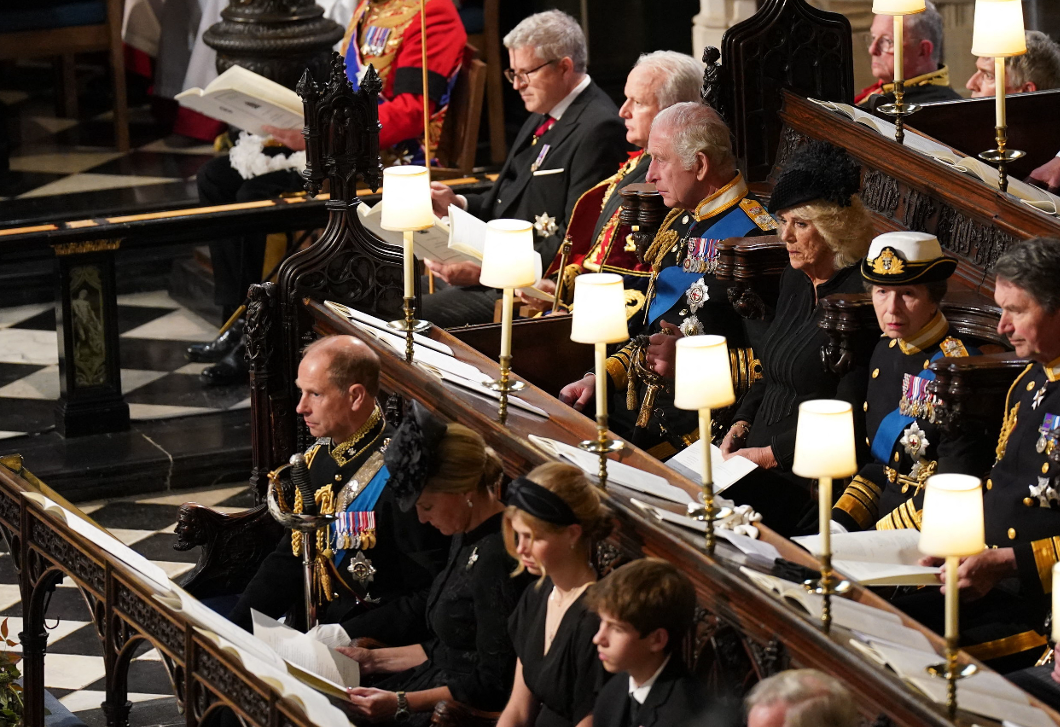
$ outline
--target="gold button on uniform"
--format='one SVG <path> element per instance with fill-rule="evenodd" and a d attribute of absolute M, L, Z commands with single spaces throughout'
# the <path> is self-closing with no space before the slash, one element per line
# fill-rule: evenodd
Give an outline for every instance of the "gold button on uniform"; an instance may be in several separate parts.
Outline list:
<path fill-rule="evenodd" d="M 871 447 L 871 442 L 869 438 L 867 436 L 865 439 L 866 445 Z"/>
<path fill-rule="evenodd" d="M 1044 463 L 1043 464 L 1041 470 L 1042 474 L 1047 474 L 1049 471 L 1050 467 L 1048 462 Z"/>
<path fill-rule="evenodd" d="M 1026 391 L 1031 391 L 1035 388 L 1035 384 L 1036 385 L 1034 381 L 1029 381 L 1026 387 Z"/>
<path fill-rule="evenodd" d="M 1007 535 L 1010 540 L 1015 540 L 1017 536 L 1016 530 L 1013 528 L 1009 528 Z"/>
<path fill-rule="evenodd" d="M 894 462 L 898 463 L 900 460 L 900 454 L 897 452 L 895 452 L 894 455 Z"/>
<path fill-rule="evenodd" d="M 889 344 L 889 347 L 892 348 L 897 344 L 897 339 L 892 339 Z"/>
<path fill-rule="evenodd" d="M 924 361 L 923 365 L 923 369 L 928 369 L 930 362 L 930 360 L 928 359 Z"/>
<path fill-rule="evenodd" d="M 1033 507 L 1036 502 L 1035 498 L 1027 497 L 1023 499 L 1023 504 L 1028 507 Z"/>
<path fill-rule="evenodd" d="M 986 489 L 991 491 L 993 484 L 991 479 L 987 479 L 986 484 Z"/>
<path fill-rule="evenodd" d="M 880 371 L 879 368 L 875 368 L 877 369 L 874 369 L 871 375 L 874 379 L 878 377 Z"/>
<path fill-rule="evenodd" d="M 863 403 L 863 411 L 867 412 L 869 408 L 869 405 L 867 401 Z"/>

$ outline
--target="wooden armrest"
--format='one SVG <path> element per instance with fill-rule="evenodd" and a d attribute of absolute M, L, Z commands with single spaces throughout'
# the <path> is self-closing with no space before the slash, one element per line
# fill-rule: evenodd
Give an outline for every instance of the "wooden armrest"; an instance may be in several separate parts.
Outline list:
<path fill-rule="evenodd" d="M 1005 398 L 1013 382 L 1030 362 L 1011 353 L 1002 353 L 960 358 L 942 358 L 931 364 L 930 369 L 935 373 L 936 421 L 947 431 L 954 432 L 964 425 L 976 421 L 986 423 L 994 432 L 999 429 L 1004 413 Z"/>
<path fill-rule="evenodd" d="M 819 325 L 829 336 L 829 343 L 822 347 L 822 362 L 826 369 L 842 376 L 854 366 L 860 356 L 870 356 L 872 348 L 880 333 L 870 295 L 866 293 L 851 294 L 832 294 L 821 299 L 823 315 Z"/>
<path fill-rule="evenodd" d="M 501 712 L 486 712 L 455 701 L 445 701 L 436 704 L 430 724 L 442 727 L 492 727 L 498 722 Z"/>
<path fill-rule="evenodd" d="M 202 548 L 197 564 L 182 580 L 181 586 L 199 599 L 241 593 L 252 578 L 261 562 L 276 546 L 283 534 L 283 528 L 269 514 L 264 504 L 239 513 L 225 514 L 193 502 L 183 504 L 179 510 L 174 550 L 186 551 L 198 546 Z"/>
<path fill-rule="evenodd" d="M 753 320 L 762 320 L 767 318 L 779 294 L 779 280 L 789 262 L 786 246 L 777 236 L 728 238 L 719 243 L 717 265 L 715 275 L 719 281 L 731 281 L 735 284 L 728 290 L 729 298 L 735 309 L 742 317 Z"/>
<path fill-rule="evenodd" d="M 965 339 L 972 339 L 967 342 L 982 349 L 984 353 L 998 353 L 1011 350 L 1006 337 L 997 332 L 997 327 L 1000 320 L 1001 310 L 991 299 L 971 290 L 949 291 L 939 306 L 946 317 L 955 333 Z"/>

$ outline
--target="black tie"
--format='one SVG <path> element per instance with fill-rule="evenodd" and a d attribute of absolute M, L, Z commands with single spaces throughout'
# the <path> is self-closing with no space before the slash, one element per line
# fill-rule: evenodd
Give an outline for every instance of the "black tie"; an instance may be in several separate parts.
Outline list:
<path fill-rule="evenodd" d="M 629 697 L 629 709 L 628 707 L 629 718 L 628 723 L 630 727 L 639 727 L 638 717 L 641 706 L 641 703 L 630 692 Z"/>

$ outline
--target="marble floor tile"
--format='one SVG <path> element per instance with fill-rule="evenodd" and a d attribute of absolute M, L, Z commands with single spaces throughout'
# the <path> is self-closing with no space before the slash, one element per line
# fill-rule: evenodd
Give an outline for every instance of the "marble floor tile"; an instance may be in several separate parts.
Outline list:
<path fill-rule="evenodd" d="M 130 403 L 171 406 L 196 407 L 216 409 L 227 409 L 247 398 L 247 384 L 227 386 L 204 386 L 197 377 L 181 374 L 170 374 L 127 395 L 126 400 Z"/>
<path fill-rule="evenodd" d="M 248 488 L 244 485 L 239 486 L 215 488 L 204 490 L 189 490 L 147 498 L 137 497 L 136 502 L 146 504 L 173 505 L 180 506 L 186 502 L 193 501 L 204 506 L 214 506 L 242 492 Z"/>
<path fill-rule="evenodd" d="M 4 176 L 4 180 L 0 180 L 0 194 L 6 198 L 17 198 L 43 186 L 63 180 L 67 175 L 60 173 L 52 173 L 13 171 Z M 17 219 L 23 215 L 11 214 L 0 219 Z M 13 203 L 8 199 L 8 205 Z M 7 224 L 8 227 L 13 225 Z"/>
<path fill-rule="evenodd" d="M 57 335 L 55 331 L 8 329 L 0 329 L 0 362 L 48 365 L 58 364 Z"/>
<path fill-rule="evenodd" d="M 68 176 L 61 179 L 44 185 L 18 196 L 19 199 L 56 195 L 61 195 L 78 192 L 142 186 L 168 183 L 173 182 L 172 178 L 79 173 Z"/>
<path fill-rule="evenodd" d="M 174 300 L 170 296 L 168 291 L 162 290 L 158 291 L 152 291 L 119 295 L 117 299 L 119 306 L 150 307 L 175 309 L 182 308 L 181 304 Z"/>
<path fill-rule="evenodd" d="M 251 406 L 251 401 L 250 396 L 244 399 L 229 407 L 229 410 L 249 409 Z"/>
<path fill-rule="evenodd" d="M 208 363 L 189 363 L 177 369 L 172 373 L 198 376 L 205 369 L 212 365 Z"/>
<path fill-rule="evenodd" d="M 124 368 L 172 372 L 186 365 L 186 349 L 192 342 L 188 341 L 132 338 L 125 337 L 120 339 L 121 364 Z"/>
<path fill-rule="evenodd" d="M 5 583 L 0 586 L 0 611 L 5 610 L 16 604 L 21 603 L 21 597 L 19 588 L 17 584 L 11 584 Z M 21 619 L 19 619 L 19 630 L 21 630 Z M 12 630 L 11 633 L 17 633 L 18 631 Z M 9 558 L 10 556 L 5 555 L 4 558 Z"/>
<path fill-rule="evenodd" d="M 78 125 L 78 119 L 63 118 L 48 116 L 30 116 L 27 120 L 40 126 L 50 133 L 53 134 L 61 132 Z"/>
<path fill-rule="evenodd" d="M 106 675 L 103 657 L 53 653 L 48 653 L 45 658 L 45 686 L 63 689 L 80 689 L 99 680 Z"/>
<path fill-rule="evenodd" d="M 183 153 L 136 150 L 126 155 L 102 162 L 97 166 L 79 171 L 89 171 L 96 174 L 135 175 L 189 179 L 195 178 L 200 167 L 212 159 L 214 155 L 196 155 Z"/>
<path fill-rule="evenodd" d="M 42 368 L 38 365 L 28 364 L 0 363 L 0 387 L 10 384 L 34 373 Z"/>
<path fill-rule="evenodd" d="M 106 528 L 117 527 L 136 528 L 148 531 L 151 536 L 160 529 L 168 526 L 176 521 L 179 507 L 175 505 L 143 505 L 128 501 L 110 501 L 105 506 L 94 512 L 93 519 L 99 525 Z"/>
<path fill-rule="evenodd" d="M 24 101 L 29 98 L 29 94 L 23 91 L 4 89 L 6 90 L 0 90 L 0 103 L 10 106 L 16 105 Z"/>
<path fill-rule="evenodd" d="M 168 419 L 214 413 L 216 409 L 202 407 L 157 405 L 134 403 L 129 403 L 130 416 L 132 420 L 142 421 Z"/>
<path fill-rule="evenodd" d="M 105 164 L 120 158 L 122 154 L 115 152 L 77 152 L 68 153 L 33 154 L 22 156 L 15 156 L 10 159 L 10 167 L 13 171 L 70 174 L 76 174 Z"/>
<path fill-rule="evenodd" d="M 54 304 L 50 303 L 41 303 L 0 309 L 0 328 L 6 328 L 19 323 L 27 319 L 32 318 L 43 312 L 54 308 Z"/>
<path fill-rule="evenodd" d="M 124 333 L 122 337 L 167 340 L 177 340 L 197 342 L 205 342 L 212 341 L 216 336 L 216 327 L 205 320 L 186 309 L 180 309 Z"/>
<path fill-rule="evenodd" d="M 86 621 L 62 619 L 57 622 L 48 620 L 45 626 L 56 626 L 47 630 L 48 636 L 48 652 L 52 653 L 52 647 L 58 642 L 78 630 L 90 624 Z M 18 635 L 23 629 L 23 618 L 14 616 L 7 617 L 10 638 L 18 642 Z M 14 647 L 9 647 L 14 651 L 21 653 L 22 649 L 21 643 Z"/>
<path fill-rule="evenodd" d="M 154 535 L 154 531 L 133 529 L 115 528 L 108 528 L 109 533 L 126 545 L 132 545 L 149 537 Z"/>
<path fill-rule="evenodd" d="M 31 374 L 0 388 L 0 397 L 24 399 L 56 400 L 60 395 L 60 386 L 58 364 L 37 370 Z"/>
<path fill-rule="evenodd" d="M 170 579 L 175 581 L 195 567 L 195 563 L 193 562 L 153 561 L 158 565 L 166 572 Z"/>
<path fill-rule="evenodd" d="M 55 417 L 55 399 L 21 399 L 0 397 L 0 429 L 7 431 L 16 431 L 33 433 L 47 430 L 54 425 Z M 5 444 L 0 448 L 0 452 L 5 453 L 20 450 L 11 442 L 18 442 L 22 439 L 4 440 Z"/>
<path fill-rule="evenodd" d="M 139 151 L 180 153 L 198 155 L 217 155 L 212 144 L 206 143 L 179 135 L 173 135 L 154 141 L 139 147 Z"/>
<path fill-rule="evenodd" d="M 0 440 L 14 438 L 26 434 L 26 432 L 16 431 L 12 431 L 0 430 Z"/>
<path fill-rule="evenodd" d="M 59 700 L 61 704 L 72 712 L 78 712 L 99 709 L 106 696 L 104 691 L 82 689 L 67 695 Z M 129 692 L 126 697 L 130 702 L 137 703 L 166 698 L 170 695 L 160 694 L 148 694 Z M 135 712 L 129 716 L 135 716 Z"/>
<path fill-rule="evenodd" d="M 122 368 L 121 375 L 122 389 L 123 393 L 128 393 L 157 380 L 167 375 L 167 372 L 161 371 L 126 369 Z"/>

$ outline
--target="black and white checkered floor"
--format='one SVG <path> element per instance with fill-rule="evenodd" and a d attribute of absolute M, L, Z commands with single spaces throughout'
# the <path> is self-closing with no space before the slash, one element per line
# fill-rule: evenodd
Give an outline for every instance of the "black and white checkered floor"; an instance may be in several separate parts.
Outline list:
<path fill-rule="evenodd" d="M 100 706 L 104 698 L 104 663 L 101 646 L 89 616 L 89 611 L 78 589 L 67 579 L 54 592 L 48 606 L 46 623 L 50 630 L 45 663 L 45 683 L 49 692 L 89 727 L 102 727 L 107 723 Z M 84 512 L 122 541 L 160 566 L 175 580 L 193 567 L 199 551 L 179 552 L 172 549 L 178 509 L 184 502 L 193 501 L 216 508 L 222 512 L 237 512 L 253 505 L 252 497 L 247 487 L 243 485 L 195 492 L 191 491 L 130 499 L 115 499 L 78 505 Z M 139 727 L 185 724 L 185 717 L 179 714 L 167 672 L 156 650 L 146 650 L 135 659 L 130 669 L 128 698 L 133 704 L 129 722 Z M 16 574 L 9 554 L 0 552 L 0 618 L 8 618 L 10 633 L 16 636 L 22 629 L 22 613 Z"/>
<path fill-rule="evenodd" d="M 119 296 L 118 318 L 123 389 L 133 420 L 160 419 L 209 413 L 250 407 L 246 385 L 223 387 L 203 387 L 197 376 L 206 365 L 187 363 L 184 351 L 192 343 L 212 340 L 216 335 L 216 327 L 174 301 L 165 291 Z M 58 357 L 54 307 L 52 303 L 0 309 L 0 439 L 46 430 L 54 422 L 53 407 L 59 393 Z"/>

